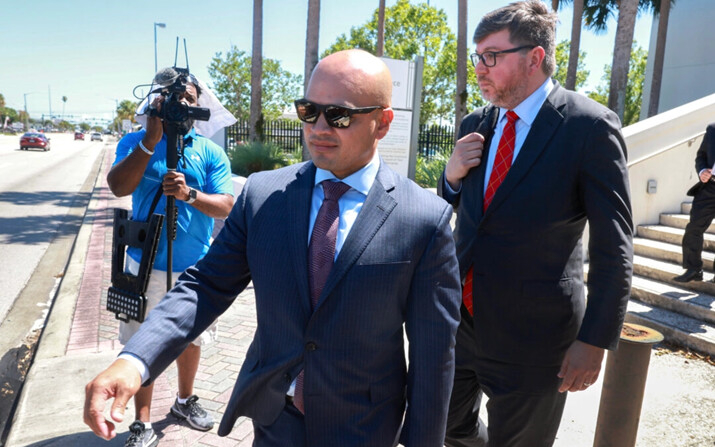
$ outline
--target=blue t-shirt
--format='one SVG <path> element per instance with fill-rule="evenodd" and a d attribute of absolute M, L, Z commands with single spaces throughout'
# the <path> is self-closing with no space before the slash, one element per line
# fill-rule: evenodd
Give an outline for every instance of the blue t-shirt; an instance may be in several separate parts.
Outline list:
<path fill-rule="evenodd" d="M 193 128 L 185 137 L 184 157 L 179 160 L 177 171 L 184 174 L 188 186 L 207 194 L 234 194 L 229 160 L 223 149 L 210 140 L 197 134 Z M 173 259 L 172 270 L 177 273 L 194 264 L 208 251 L 214 220 L 181 200 L 175 200 L 178 213 L 177 236 L 173 243 Z M 157 145 L 140 182 L 132 195 L 132 219 L 138 221 L 146 221 L 154 197 L 167 171 L 166 164 L 166 134 Z M 126 135 L 119 141 L 116 151 L 115 165 L 135 150 L 139 150 L 138 145 L 145 135 L 145 130 Z M 157 270 L 167 271 L 167 254 L 166 223 L 164 223 L 154 265 Z M 153 213 L 166 215 L 166 196 L 162 195 Z M 133 259 L 140 263 L 142 250 L 134 247 L 128 247 L 127 254 Z"/>

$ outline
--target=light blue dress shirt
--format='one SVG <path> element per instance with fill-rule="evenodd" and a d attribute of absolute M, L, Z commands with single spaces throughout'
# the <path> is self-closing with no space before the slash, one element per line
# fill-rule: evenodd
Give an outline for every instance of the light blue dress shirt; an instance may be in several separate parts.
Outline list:
<path fill-rule="evenodd" d="M 338 201 L 340 214 L 338 232 L 336 239 L 335 258 L 336 259 L 349 233 L 352 228 L 365 201 L 367 195 L 375 180 L 380 164 L 380 159 L 377 151 L 369 163 L 361 169 L 345 178 L 339 180 L 351 187 Z M 316 168 L 315 183 L 312 195 L 308 239 L 309 244 L 317 214 L 325 197 L 321 182 L 328 180 L 338 181 L 335 175 L 329 171 Z"/>

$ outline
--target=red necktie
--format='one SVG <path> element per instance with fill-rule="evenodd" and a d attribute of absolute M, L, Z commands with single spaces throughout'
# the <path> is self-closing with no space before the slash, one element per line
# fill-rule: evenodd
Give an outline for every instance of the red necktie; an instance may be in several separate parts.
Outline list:
<path fill-rule="evenodd" d="M 506 176 L 511 166 L 513 159 L 515 147 L 515 123 L 518 117 L 513 111 L 506 112 L 507 122 L 504 128 L 497 150 L 493 166 L 483 201 L 483 211 L 486 211 L 492 200 L 497 190 Z M 473 299 L 472 294 L 473 288 L 472 284 L 473 280 L 473 267 L 469 267 L 463 288 L 463 302 L 470 315 L 473 315 Z"/>
<path fill-rule="evenodd" d="M 309 282 L 310 288 L 312 310 L 316 307 L 334 262 L 336 241 L 339 223 L 339 208 L 338 201 L 341 196 L 351 188 L 343 182 L 335 182 L 327 180 L 322 182 L 324 194 L 324 199 L 316 217 L 308 249 Z M 301 413 L 305 413 L 303 395 L 304 369 L 297 375 L 294 399 L 294 404 Z"/>

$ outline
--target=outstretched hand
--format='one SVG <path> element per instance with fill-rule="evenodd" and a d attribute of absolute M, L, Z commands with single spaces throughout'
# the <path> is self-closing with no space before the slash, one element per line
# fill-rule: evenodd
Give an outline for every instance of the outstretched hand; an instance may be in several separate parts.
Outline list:
<path fill-rule="evenodd" d="M 572 392 L 585 390 L 594 383 L 598 378 L 604 354 L 604 349 L 576 340 L 572 344 L 568 349 L 566 353 L 557 377 L 563 379 L 559 388 L 559 392 L 571 391 Z"/>
<path fill-rule="evenodd" d="M 122 422 L 126 405 L 129 399 L 137 393 L 141 385 L 141 377 L 136 367 L 126 360 L 118 359 L 85 386 L 84 422 L 89 426 L 96 435 L 106 440 L 110 440 L 116 436 L 116 429 L 115 424 L 104 417 L 104 411 L 107 401 L 113 398 L 110 414 L 112 420 L 116 422 Z"/>

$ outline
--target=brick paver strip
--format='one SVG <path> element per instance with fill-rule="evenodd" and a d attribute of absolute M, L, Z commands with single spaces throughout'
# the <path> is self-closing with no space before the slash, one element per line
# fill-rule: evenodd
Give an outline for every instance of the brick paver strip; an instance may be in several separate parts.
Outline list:
<path fill-rule="evenodd" d="M 155 382 L 152 410 L 152 424 L 160 437 L 159 447 L 222 447 L 226 446 L 247 447 L 252 444 L 253 437 L 251 420 L 243 417 L 238 420 L 232 433 L 223 439 L 216 432 L 256 325 L 253 290 L 250 286 L 239 295 L 231 308 L 219 319 L 218 342 L 203 350 L 194 391 L 200 398 L 205 408 L 212 412 L 216 420 L 214 428 L 208 432 L 201 432 L 191 429 L 186 422 L 180 421 L 169 413 L 176 391 L 176 368 L 173 364 Z M 117 340 L 119 325 L 113 314 L 106 311 L 106 292 L 111 282 L 112 227 L 113 208 L 131 208 L 130 197 L 120 198 L 114 197 L 107 186 L 106 177 L 114 158 L 113 148 L 106 147 L 100 181 L 94 192 L 97 209 L 88 209 L 88 216 L 92 217 L 92 227 L 83 277 L 80 285 L 74 317 L 66 352 L 67 356 L 90 352 L 102 352 L 122 349 Z M 120 427 L 125 433 L 118 435 L 123 439 L 131 421 L 126 421 Z"/>

